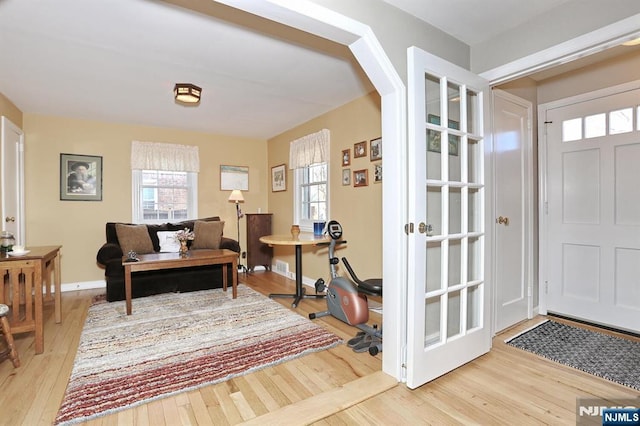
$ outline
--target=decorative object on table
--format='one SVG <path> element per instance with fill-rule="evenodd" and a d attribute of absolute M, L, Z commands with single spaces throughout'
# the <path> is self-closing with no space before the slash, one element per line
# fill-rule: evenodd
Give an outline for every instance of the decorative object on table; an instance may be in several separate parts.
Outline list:
<path fill-rule="evenodd" d="M 62 153 L 60 156 L 60 200 L 69 201 L 102 201 L 102 157 L 98 156 L 69 154 Z"/>
<path fill-rule="evenodd" d="M 374 161 L 381 160 L 382 158 L 382 139 L 380 136 L 379 138 L 373 139 L 370 142 L 370 161 Z"/>
<path fill-rule="evenodd" d="M 15 243 L 15 239 L 13 234 L 11 232 L 7 231 L 2 231 L 0 234 L 0 251 L 4 253 L 8 252 L 12 250 Z"/>
<path fill-rule="evenodd" d="M 296 240 L 299 238 L 300 230 L 300 229 L 299 225 L 292 225 L 290 231 L 293 239 Z"/>
<path fill-rule="evenodd" d="M 367 143 L 366 141 L 362 141 L 354 144 L 354 158 L 366 157 L 367 153 Z"/>
<path fill-rule="evenodd" d="M 280 164 L 282 165 L 275 166 L 271 168 L 271 178 L 272 192 L 286 191 L 286 168 L 285 164 Z"/>
<path fill-rule="evenodd" d="M 640 391 L 640 342 L 629 338 L 624 338 L 605 333 L 554 321 L 547 320 L 505 341 L 507 344 L 557 362 Z"/>
<path fill-rule="evenodd" d="M 347 168 L 342 170 L 342 185 L 345 186 L 349 186 L 351 183 L 351 169 Z"/>
<path fill-rule="evenodd" d="M 186 257 L 188 254 L 188 241 L 195 239 L 195 233 L 188 228 L 185 228 L 176 232 L 175 237 L 179 242 L 180 246 L 179 253 L 181 257 Z"/>
<path fill-rule="evenodd" d="M 229 202 L 234 202 L 236 207 L 237 225 L 237 239 L 239 245 L 240 243 L 240 220 L 244 215 L 242 211 L 239 206 L 239 202 L 244 202 L 244 198 L 241 190 L 237 189 L 233 189 L 228 199 Z M 245 266 L 243 265 L 241 259 L 238 264 L 238 269 L 242 269 L 245 273 L 247 271 Z M 239 251 L 242 252 L 242 250 Z"/>
<path fill-rule="evenodd" d="M 240 283 L 236 300 L 220 289 L 184 293 L 156 295 L 136 300 L 136 315 L 127 317 L 124 311 L 125 302 L 97 303 L 89 308 L 68 385 L 55 424 L 65 426 L 144 404 L 160 398 L 218 383 L 306 355 L 334 347 L 341 342 L 339 336 Z M 111 345 L 104 345 L 105 336 L 118 336 Z M 171 312 L 171 321 L 157 312 Z"/>
<path fill-rule="evenodd" d="M 326 223 L 325 221 L 315 221 L 313 224 L 314 236 L 318 237 L 319 235 L 320 237 L 323 235 Z"/>
<path fill-rule="evenodd" d="M 351 164 L 350 157 L 351 159 L 350 153 L 350 149 L 347 149 L 342 151 L 342 166 L 348 166 Z"/>
<path fill-rule="evenodd" d="M 368 186 L 368 169 L 361 169 L 363 170 L 358 170 L 354 171 L 353 175 L 354 183 L 354 187 Z"/>
<path fill-rule="evenodd" d="M 221 165 L 220 168 L 220 180 L 221 190 L 235 190 L 248 191 L 249 187 L 249 167 L 245 166 Z"/>
<path fill-rule="evenodd" d="M 382 181 L 382 164 L 375 164 L 374 167 L 374 183 L 381 183 Z"/>

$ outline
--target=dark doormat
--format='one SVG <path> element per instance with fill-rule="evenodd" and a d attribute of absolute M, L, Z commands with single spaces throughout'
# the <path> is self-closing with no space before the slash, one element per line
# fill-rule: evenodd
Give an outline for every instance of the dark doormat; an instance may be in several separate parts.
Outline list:
<path fill-rule="evenodd" d="M 504 342 L 510 345 L 528 351 L 551 360 L 635 389 L 640 391 L 640 342 L 601 333 L 548 320 Z"/>

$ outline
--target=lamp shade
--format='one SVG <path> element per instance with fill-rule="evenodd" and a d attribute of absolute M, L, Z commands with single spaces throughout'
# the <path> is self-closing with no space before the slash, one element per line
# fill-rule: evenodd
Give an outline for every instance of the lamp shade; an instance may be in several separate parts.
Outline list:
<path fill-rule="evenodd" d="M 202 89 L 199 87 L 189 83 L 177 83 L 174 88 L 174 92 L 175 100 L 179 102 L 193 104 L 197 103 L 200 101 Z"/>
<path fill-rule="evenodd" d="M 244 199 L 241 190 L 233 190 L 230 195 L 228 199 L 228 201 L 232 202 L 236 202 L 236 203 L 240 202 L 244 202 Z"/>

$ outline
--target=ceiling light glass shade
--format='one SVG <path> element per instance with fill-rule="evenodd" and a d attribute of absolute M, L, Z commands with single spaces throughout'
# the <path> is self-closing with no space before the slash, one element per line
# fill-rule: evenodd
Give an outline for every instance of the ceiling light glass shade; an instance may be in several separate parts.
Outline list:
<path fill-rule="evenodd" d="M 626 42 L 622 43 L 625 46 L 632 46 L 639 45 L 640 43 L 640 37 L 632 40 L 630 40 Z"/>
<path fill-rule="evenodd" d="M 241 190 L 233 190 L 228 199 L 228 201 L 239 202 L 244 202 L 244 199 Z"/>
<path fill-rule="evenodd" d="M 174 92 L 175 100 L 179 102 L 186 103 L 197 103 L 200 101 L 202 89 L 199 87 L 192 84 L 186 83 L 177 83 L 174 88 Z"/>

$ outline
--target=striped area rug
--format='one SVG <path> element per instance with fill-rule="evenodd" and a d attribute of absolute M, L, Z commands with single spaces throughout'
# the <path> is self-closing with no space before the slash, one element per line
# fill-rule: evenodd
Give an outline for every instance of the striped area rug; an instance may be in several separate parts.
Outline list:
<path fill-rule="evenodd" d="M 147 403 L 152 400 L 219 382 L 339 344 L 341 338 L 244 285 L 238 285 L 238 299 L 232 299 L 230 291 L 224 292 L 220 289 L 178 294 L 165 294 L 133 300 L 133 312 L 131 316 L 126 315 L 124 302 L 96 303 L 89 308 L 68 386 L 55 423 L 59 425 L 72 424 Z"/>

